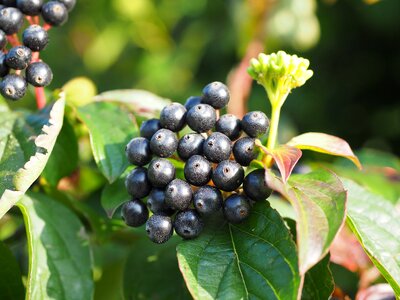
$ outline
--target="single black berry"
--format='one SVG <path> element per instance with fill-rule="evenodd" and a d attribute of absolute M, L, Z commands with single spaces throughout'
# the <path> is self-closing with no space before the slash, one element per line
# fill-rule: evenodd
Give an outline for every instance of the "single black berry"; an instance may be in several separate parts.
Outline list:
<path fill-rule="evenodd" d="M 219 132 L 215 132 L 210 135 L 206 140 L 203 145 L 203 153 L 207 159 L 214 163 L 218 163 L 225 160 L 229 159 L 231 152 L 231 140 L 225 135 Z"/>
<path fill-rule="evenodd" d="M 251 199 L 255 201 L 263 201 L 271 195 L 272 191 L 268 185 L 265 179 L 265 169 L 257 169 L 248 174 L 245 178 L 243 182 L 243 189 L 245 194 Z"/>
<path fill-rule="evenodd" d="M 68 10 L 66 6 L 62 3 L 58 1 L 49 1 L 42 6 L 42 11 L 41 9 L 42 16 L 46 23 L 47 23 L 53 26 L 59 26 L 64 24 L 68 19 Z"/>
<path fill-rule="evenodd" d="M 18 75 L 14 74 L 9 74 L 4 77 L 0 84 L 0 91 L 1 95 L 8 99 L 12 100 L 16 100 L 20 99 L 25 95 L 27 87 L 27 83 L 25 79 L 22 77 Z"/>
<path fill-rule="evenodd" d="M 174 178 L 175 180 L 175 172 L 176 174 L 175 168 L 172 163 L 168 160 L 164 158 L 158 158 L 152 160 L 148 167 L 148 177 L 153 186 L 158 187 L 164 187 L 170 183 Z"/>
<path fill-rule="evenodd" d="M 165 201 L 165 193 L 164 189 L 158 188 L 153 188 L 153 189 L 149 195 L 147 201 L 147 207 L 155 214 L 162 215 L 166 215 L 170 216 L 174 214 L 175 211 L 168 206 Z"/>
<path fill-rule="evenodd" d="M 177 149 L 178 145 L 178 141 L 177 137 L 175 133 L 168 129 L 160 129 L 155 133 L 151 139 L 150 144 L 151 151 L 156 155 L 160 157 L 170 157 Z"/>
<path fill-rule="evenodd" d="M 198 213 L 194 210 L 187 210 L 178 213 L 175 218 L 174 223 L 174 228 L 176 233 L 180 236 L 185 239 L 191 239 L 199 236 L 203 229 L 204 225 L 202 220 Z"/>
<path fill-rule="evenodd" d="M 172 235 L 173 231 L 173 227 L 171 218 L 167 216 L 159 215 L 152 215 L 148 220 L 146 223 L 146 231 L 149 238 L 149 239 L 155 243 L 160 244 L 164 243 L 169 240 Z"/>
<path fill-rule="evenodd" d="M 200 134 L 194 133 L 190 133 L 192 134 L 187 134 L 185 135 L 179 140 L 178 147 L 177 151 L 179 156 L 182 160 L 186 160 L 190 158 L 191 156 L 196 155 L 201 155 L 203 151 L 203 149 L 204 137 Z"/>
<path fill-rule="evenodd" d="M 190 157 L 186 163 L 184 169 L 184 175 L 187 181 L 191 184 L 197 186 L 201 186 L 206 184 L 210 181 L 212 173 L 212 168 L 211 164 L 208 160 L 203 157 L 199 155 L 195 155 Z"/>
<path fill-rule="evenodd" d="M 142 137 L 136 137 L 138 138 L 133 138 L 127 145 L 125 149 L 125 152 L 129 162 L 134 165 L 141 166 L 145 165 L 149 163 L 152 157 L 151 151 L 150 148 L 150 142 L 146 139 Z"/>
<path fill-rule="evenodd" d="M 243 131 L 249 136 L 252 137 L 258 137 L 266 133 L 268 129 L 269 125 L 269 120 L 265 114 L 263 112 L 259 111 L 254 111 L 246 114 L 243 118 L 241 123 Z"/>
<path fill-rule="evenodd" d="M 126 178 L 125 183 L 126 188 L 128 193 L 134 197 L 140 199 L 146 197 L 150 192 L 152 187 L 147 175 L 147 169 L 142 167 L 137 167 L 130 172 Z"/>
<path fill-rule="evenodd" d="M 146 223 L 147 220 L 149 215 L 149 212 L 146 206 L 141 200 L 137 199 L 128 202 L 123 205 L 122 210 L 122 217 L 126 224 L 127 225 L 133 227 L 137 227 L 141 226 Z"/>
<path fill-rule="evenodd" d="M 236 162 L 243 166 L 248 166 L 251 162 L 252 160 L 256 159 L 258 154 L 254 138 L 247 137 L 243 137 L 236 141 L 233 147 L 233 152 Z"/>
<path fill-rule="evenodd" d="M 43 87 L 48 86 L 51 82 L 53 78 L 53 74 L 51 69 L 46 63 L 42 62 L 34 62 L 30 64 L 29 64 L 26 70 L 26 78 L 27 82 L 36 87 Z"/>
<path fill-rule="evenodd" d="M 8 7 L 16 7 L 16 0 L 2 0 L 0 3 L 1 3 Z"/>
<path fill-rule="evenodd" d="M 208 104 L 217 109 L 221 109 L 227 105 L 230 99 L 230 95 L 227 86 L 220 82 L 213 82 L 205 86 L 203 90 L 202 103 Z"/>
<path fill-rule="evenodd" d="M 216 131 L 220 132 L 224 134 L 229 137 L 232 141 L 236 140 L 241 134 L 241 123 L 239 119 L 235 116 L 231 114 L 224 114 L 226 115 L 222 115 L 216 123 Z"/>
<path fill-rule="evenodd" d="M 151 140 L 152 136 L 159 130 L 162 128 L 160 123 L 158 119 L 150 119 L 143 122 L 142 123 L 140 129 L 140 133 L 141 137 L 148 138 L 146 139 Z"/>
<path fill-rule="evenodd" d="M 5 61 L 8 66 L 13 69 L 18 70 L 22 70 L 26 68 L 29 64 L 31 60 L 32 56 L 32 52 L 28 47 L 24 46 L 16 46 L 12 48 L 11 48 L 9 52 L 6 55 Z"/>
<path fill-rule="evenodd" d="M 215 186 L 221 190 L 229 192 L 235 190 L 240 187 L 243 181 L 244 177 L 244 170 L 237 162 L 226 160 L 219 163 L 213 173 L 212 177 L 213 183 L 214 181 Z"/>
<path fill-rule="evenodd" d="M 238 194 L 234 194 L 230 196 L 224 201 L 223 210 L 225 218 L 231 223 L 235 223 L 236 224 L 241 222 L 245 220 L 249 216 L 251 207 L 249 202 L 247 198 L 243 195 Z"/>
<path fill-rule="evenodd" d="M 190 205 L 192 198 L 193 194 L 192 190 L 190 186 L 187 182 L 180 179 L 175 179 L 167 185 L 165 192 L 165 200 L 168 206 L 176 210 L 184 210 Z"/>
<path fill-rule="evenodd" d="M 201 214 L 205 215 L 209 215 L 219 211 L 222 206 L 223 198 L 220 190 L 214 187 L 207 185 L 201 187 L 196 191 L 194 192 L 193 199 L 193 203 L 196 210 Z"/>
<path fill-rule="evenodd" d="M 0 77 L 3 77 L 8 74 L 9 70 L 9 67 L 6 65 L 5 60 L 6 55 L 1 51 L 0 52 Z"/>
<path fill-rule="evenodd" d="M 4 31 L 7 35 L 11 35 L 12 34 L 17 33 L 22 26 L 23 25 L 24 17 L 21 11 L 18 9 L 14 7 L 7 7 L 0 10 L 0 29 Z"/>
<path fill-rule="evenodd" d="M 67 7 L 68 11 L 71 11 L 74 7 L 76 3 L 76 0 L 57 0 L 62 3 Z"/>
<path fill-rule="evenodd" d="M 4 49 L 6 47 L 8 40 L 7 42 L 7 37 L 4 31 L 2 30 L 0 30 L 0 50 Z"/>
<path fill-rule="evenodd" d="M 200 133 L 205 132 L 213 128 L 216 122 L 216 113 L 214 108 L 207 104 L 200 104 L 191 108 L 188 112 L 186 117 L 186 121 L 190 128 L 195 131 Z"/>
<path fill-rule="evenodd" d="M 45 30 L 39 25 L 30 25 L 30 26 L 26 28 L 23 32 L 22 37 L 22 41 L 25 46 L 29 48 L 33 51 L 35 52 L 42 51 L 47 45 L 49 41 L 48 32 Z"/>
<path fill-rule="evenodd" d="M 189 97 L 186 101 L 184 105 L 187 111 L 189 111 L 192 107 L 197 105 L 200 104 L 201 104 L 201 97 L 197 96 L 193 96 Z"/>
<path fill-rule="evenodd" d="M 160 114 L 160 123 L 162 127 L 170 130 L 176 132 L 180 131 L 185 125 L 186 112 L 186 108 L 181 104 L 175 102 L 168 105 L 163 108 Z"/>
<path fill-rule="evenodd" d="M 20 11 L 26 15 L 35 16 L 35 15 L 39 15 L 43 4 L 43 0 L 16 0 L 16 4 Z"/>

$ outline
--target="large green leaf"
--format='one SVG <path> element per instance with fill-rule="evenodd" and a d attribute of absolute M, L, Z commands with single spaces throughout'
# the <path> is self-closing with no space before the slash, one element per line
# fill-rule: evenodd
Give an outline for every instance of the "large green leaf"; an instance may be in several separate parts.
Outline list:
<path fill-rule="evenodd" d="M 329 248 L 335 237 L 345 220 L 346 200 L 346 193 L 342 184 L 336 175 L 326 170 L 320 170 L 308 174 L 296 175 L 291 176 L 287 185 L 270 171 L 266 171 L 266 179 L 270 187 L 288 199 L 293 206 L 296 213 L 297 226 L 297 242 L 299 250 L 299 265 L 300 273 L 304 274 L 323 257 L 327 254 Z"/>
<path fill-rule="evenodd" d="M 281 299 L 289 300 L 297 298 L 300 281 L 298 268 L 296 247 L 288 230 L 279 214 L 266 202 L 256 204 L 249 219 L 240 225 L 232 225 L 226 223 L 208 227 L 200 237 L 194 240 L 184 241 L 178 246 L 178 259 L 181 271 L 192 296 L 196 299 Z"/>
<path fill-rule="evenodd" d="M 5 300 L 20 300 L 24 299 L 25 290 L 22 283 L 22 279 L 19 266 L 15 258 L 9 249 L 1 241 L 0 244 L 0 299 Z"/>
<path fill-rule="evenodd" d="M 125 202 L 129 201 L 131 197 L 127 192 L 125 186 L 125 178 L 118 178 L 115 182 L 111 184 L 107 184 L 104 188 L 101 195 L 101 203 L 109 218 L 113 216 L 117 208 Z"/>
<path fill-rule="evenodd" d="M 107 178 L 110 183 L 114 182 L 124 171 L 128 166 L 128 161 L 125 155 L 125 148 L 130 139 L 138 135 L 138 128 L 136 123 L 131 118 L 127 112 L 123 110 L 117 105 L 110 103 L 100 102 L 96 102 L 78 108 L 78 115 L 87 126 L 89 130 L 92 149 L 96 163 L 103 174 Z"/>
<path fill-rule="evenodd" d="M 368 255 L 392 287 L 396 294 L 400 296 L 400 213 L 396 207 L 388 200 L 378 195 L 371 193 L 361 186 L 348 179 L 343 179 L 343 183 L 348 191 L 348 214 L 347 223 L 356 235 Z"/>
<path fill-rule="evenodd" d="M 0 175 L 1 179 L 0 184 L 0 218 L 18 201 L 39 176 L 45 167 L 53 148 L 63 123 L 64 108 L 65 104 L 64 96 L 61 94 L 61 98 L 53 104 L 36 114 L 30 115 L 20 112 L 0 111 Z"/>
<path fill-rule="evenodd" d="M 61 204 L 43 195 L 30 193 L 22 198 L 18 205 L 23 214 L 28 238 L 29 264 L 29 272 L 27 286 L 27 299 L 92 299 L 93 291 L 93 286 L 91 266 L 91 258 L 88 238 L 80 221 L 72 212 Z"/>

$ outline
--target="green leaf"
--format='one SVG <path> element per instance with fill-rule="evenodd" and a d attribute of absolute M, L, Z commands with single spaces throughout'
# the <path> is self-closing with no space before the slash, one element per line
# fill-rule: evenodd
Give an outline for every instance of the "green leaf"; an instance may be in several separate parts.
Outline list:
<path fill-rule="evenodd" d="M 101 195 L 101 204 L 106 212 L 108 217 L 112 218 L 117 208 L 124 203 L 130 200 L 130 197 L 126 190 L 125 185 L 125 178 L 120 178 L 111 184 L 107 184 L 104 188 Z"/>
<path fill-rule="evenodd" d="M 0 182 L 0 218 L 19 200 L 39 176 L 45 167 L 53 148 L 63 123 L 64 108 L 65 104 L 64 96 L 62 94 L 60 99 L 37 114 L 31 115 L 26 115 L 20 112 L 0 112 L 0 176 L 2 179 Z"/>
<path fill-rule="evenodd" d="M 133 137 L 137 136 L 139 131 L 137 125 L 124 110 L 115 104 L 102 102 L 96 102 L 78 108 L 78 114 L 80 118 L 87 126 L 89 130 L 91 145 L 95 160 L 100 170 L 110 183 L 114 182 L 125 170 L 129 166 L 128 161 L 125 155 L 125 148 L 127 144 Z"/>
<path fill-rule="evenodd" d="M 381 196 L 373 194 L 361 186 L 348 179 L 343 179 L 343 183 L 348 191 L 348 212 L 347 223 L 351 229 L 355 234 L 368 255 L 391 286 L 397 295 L 400 295 L 400 220 L 400 213 L 392 203 Z"/>
<path fill-rule="evenodd" d="M 73 127 L 65 117 L 64 122 L 56 143 L 45 168 L 42 175 L 50 185 L 55 186 L 57 185 L 60 179 L 71 174 L 78 166 L 78 144 Z"/>
<path fill-rule="evenodd" d="M 27 286 L 27 299 L 91 299 L 93 294 L 93 285 L 91 267 L 91 258 L 88 237 L 79 219 L 68 209 L 61 204 L 44 195 L 31 193 L 22 198 L 18 205 L 23 214 L 28 238 L 29 264 L 29 270 Z"/>
<path fill-rule="evenodd" d="M 17 300 L 24 299 L 25 294 L 24 287 L 22 283 L 20 269 L 18 264 L 15 258 L 10 250 L 1 242 L 0 243 L 0 299 L 5 300 Z"/>
<path fill-rule="evenodd" d="M 146 237 L 138 240 L 134 244 L 125 266 L 124 279 L 124 291 L 125 299 L 156 299 L 160 300 L 181 299 L 191 299 L 190 295 L 185 286 L 184 281 L 178 267 L 175 247 L 180 239 L 174 237 L 165 244 L 161 245 L 155 244 L 150 241 Z"/>
<path fill-rule="evenodd" d="M 346 193 L 342 184 L 336 175 L 326 170 L 321 170 L 302 175 L 293 175 L 287 184 L 283 183 L 281 179 L 275 176 L 272 172 L 267 170 L 266 173 L 266 180 L 271 188 L 279 193 L 287 199 L 293 206 L 296 214 L 297 226 L 297 242 L 299 250 L 299 265 L 300 273 L 304 274 L 323 257 L 327 254 L 329 248 L 337 233 L 341 227 L 345 219 Z"/>
<path fill-rule="evenodd" d="M 209 227 L 195 240 L 184 241 L 177 247 L 179 265 L 188 287 L 194 299 L 283 299 L 288 300 L 297 298 L 300 280 L 298 268 L 296 248 L 290 233 L 279 214 L 265 202 L 256 204 L 249 219 L 240 225 L 218 224 Z"/>
<path fill-rule="evenodd" d="M 331 155 L 344 157 L 350 160 L 361 170 L 361 165 L 358 159 L 354 154 L 349 145 L 346 141 L 338 137 L 330 135 L 323 133 L 310 132 L 302 134 L 291 139 L 287 144 L 294 147 L 301 149 L 305 149 L 327 154 Z"/>

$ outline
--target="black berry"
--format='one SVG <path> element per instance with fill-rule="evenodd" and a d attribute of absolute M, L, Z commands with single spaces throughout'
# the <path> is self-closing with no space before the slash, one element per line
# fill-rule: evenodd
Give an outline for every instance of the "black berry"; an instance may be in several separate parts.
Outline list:
<path fill-rule="evenodd" d="M 215 186 L 221 190 L 229 192 L 235 190 L 240 187 L 243 181 L 244 177 L 244 169 L 236 162 L 227 160 L 218 164 L 218 165 L 214 171 L 212 177 L 213 183 L 214 181 Z"/>
<path fill-rule="evenodd" d="M 249 216 L 251 207 L 249 202 L 247 198 L 244 195 L 234 194 L 230 196 L 224 201 L 223 209 L 225 218 L 231 223 L 235 223 L 236 224 L 241 222 L 245 220 Z"/>
<path fill-rule="evenodd" d="M 59 26 L 64 24 L 68 19 L 68 11 L 66 6 L 62 3 L 58 1 L 49 1 L 42 6 L 42 11 L 41 11 L 43 19 L 45 20 L 45 22 L 53 26 Z"/>
<path fill-rule="evenodd" d="M 176 174 L 175 168 L 172 163 L 168 160 L 163 158 L 158 158 L 152 160 L 148 167 L 148 177 L 153 186 L 158 187 L 164 187 L 170 183 L 174 178 L 175 180 L 175 172 Z"/>
<path fill-rule="evenodd" d="M 186 101 L 184 105 L 187 111 L 189 111 L 192 107 L 197 105 L 200 104 L 201 104 L 201 97 L 197 96 L 193 96 L 189 97 Z"/>
<path fill-rule="evenodd" d="M 35 15 L 39 15 L 43 4 L 43 0 L 17 0 L 16 3 L 17 7 L 21 10 L 20 11 L 26 15 L 35 16 Z"/>
<path fill-rule="evenodd" d="M 153 188 L 153 189 L 149 195 L 147 201 L 147 207 L 155 214 L 162 215 L 166 215 L 170 216 L 174 214 L 175 211 L 168 206 L 165 201 L 165 194 L 164 189 L 158 188 Z"/>
<path fill-rule="evenodd" d="M 193 155 L 186 163 L 184 169 L 184 175 L 187 181 L 191 184 L 197 186 L 201 186 L 206 184 L 210 181 L 212 173 L 212 167 L 210 162 L 203 157 L 199 155 Z"/>
<path fill-rule="evenodd" d="M 170 104 L 163 108 L 160 114 L 160 123 L 162 127 L 170 130 L 176 132 L 180 131 L 185 125 L 186 112 L 186 108 L 181 104 L 176 102 Z"/>
<path fill-rule="evenodd" d="M 201 187 L 194 193 L 193 198 L 193 203 L 196 210 L 201 214 L 205 215 L 209 215 L 219 211 L 222 206 L 223 198 L 220 190 L 214 187 L 206 185 Z"/>
<path fill-rule="evenodd" d="M 22 37 L 23 44 L 30 49 L 35 52 L 42 51 L 47 45 L 49 41 L 49 39 L 47 31 L 42 28 L 41 26 L 37 25 L 30 25 L 30 26 L 26 28 L 23 32 Z"/>
<path fill-rule="evenodd" d="M 0 10 L 0 29 L 4 31 L 7 35 L 11 35 L 12 34 L 17 33 L 22 26 L 23 25 L 24 17 L 20 10 L 14 7 L 7 7 Z"/>
<path fill-rule="evenodd" d="M 233 147 L 233 152 L 236 162 L 243 166 L 248 166 L 251 162 L 252 160 L 256 159 L 258 154 L 254 139 L 249 137 L 244 137 L 236 141 Z"/>
<path fill-rule="evenodd" d="M 206 158 L 212 162 L 217 163 L 229 159 L 231 152 L 231 140 L 225 135 L 219 132 L 215 132 L 210 135 L 206 140 L 203 145 L 203 152 Z"/>
<path fill-rule="evenodd" d="M 160 244 L 164 243 L 169 240 L 172 235 L 173 231 L 173 227 L 171 218 L 167 216 L 157 215 L 152 215 L 148 220 L 146 223 L 146 231 L 149 238 L 149 239 L 155 243 Z"/>
<path fill-rule="evenodd" d="M 178 213 L 175 218 L 174 223 L 174 228 L 176 233 L 180 236 L 185 239 L 191 239 L 199 236 L 203 229 L 203 222 L 198 214 L 195 210 L 187 210 Z"/>
<path fill-rule="evenodd" d="M 263 112 L 259 111 L 254 111 L 246 114 L 243 118 L 241 123 L 243 131 L 249 136 L 252 137 L 258 137 L 266 133 L 268 129 L 269 125 L 269 120 L 265 114 Z"/>
<path fill-rule="evenodd" d="M 265 180 L 265 169 L 257 169 L 248 174 L 245 178 L 243 184 L 243 189 L 245 194 L 251 199 L 255 201 L 263 201 L 267 199 L 271 195 L 272 191 Z"/>
<path fill-rule="evenodd" d="M 229 91 L 227 87 L 227 86 L 220 82 L 213 82 L 205 86 L 203 90 L 202 103 L 208 104 L 217 109 L 221 109 L 227 105 L 230 99 Z"/>
<path fill-rule="evenodd" d="M 0 84 L 0 93 L 6 98 L 12 100 L 16 100 L 20 99 L 25 95 L 27 87 L 27 84 L 24 78 L 18 75 L 14 74 L 9 74 L 4 77 Z"/>
<path fill-rule="evenodd" d="M 32 57 L 32 52 L 28 47 L 24 46 L 16 46 L 12 48 L 11 48 L 9 52 L 6 55 L 5 61 L 8 66 L 13 69 L 18 70 L 22 70 L 26 68 L 30 62 Z"/>
<path fill-rule="evenodd" d="M 4 31 L 2 30 L 0 30 L 0 50 L 4 49 L 6 47 L 8 40 L 7 42 L 7 37 Z"/>
<path fill-rule="evenodd" d="M 76 0 L 57 0 L 62 3 L 67 7 L 68 11 L 71 11 L 74 7 L 76 3 Z"/>
<path fill-rule="evenodd" d="M 160 129 L 155 133 L 151 139 L 150 144 L 151 151 L 156 155 L 160 157 L 170 157 L 177 149 L 178 145 L 178 141 L 177 137 L 175 133 L 168 129 Z"/>
<path fill-rule="evenodd" d="M 148 210 L 146 206 L 141 200 L 137 199 L 135 199 L 124 204 L 122 208 L 122 217 L 125 222 L 128 226 L 134 227 L 138 227 L 141 226 L 146 223 L 146 222 L 148 218 L 149 214 Z"/>
<path fill-rule="evenodd" d="M 216 131 L 220 132 L 224 134 L 229 137 L 232 141 L 237 139 L 241 134 L 241 123 L 239 119 L 235 116 L 231 114 L 224 114 L 226 115 L 222 115 L 216 123 Z"/>
<path fill-rule="evenodd" d="M 0 1 L 0 3 L 1 3 L 8 7 L 16 7 L 16 0 L 4 0 Z"/>
<path fill-rule="evenodd" d="M 192 134 L 187 134 L 185 135 L 179 140 L 178 147 L 177 151 L 179 156 L 182 160 L 186 160 L 192 156 L 195 155 L 201 155 L 203 151 L 203 148 L 204 138 L 201 134 L 191 133 Z"/>
<path fill-rule="evenodd" d="M 125 151 L 127 157 L 129 162 L 134 165 L 141 166 L 145 165 L 150 162 L 152 156 L 150 148 L 150 142 L 146 139 L 142 137 L 136 137 L 138 138 L 133 138 L 127 145 Z"/>
<path fill-rule="evenodd" d="M 26 78 L 27 82 L 36 87 L 43 87 L 48 86 L 51 82 L 53 78 L 53 74 L 50 67 L 45 63 L 43 62 L 34 62 L 30 64 L 29 64 L 26 70 Z"/>
<path fill-rule="evenodd" d="M 6 65 L 5 60 L 6 55 L 1 51 L 0 52 L 0 77 L 3 77 L 8 74 L 9 70 L 9 67 Z"/>
<path fill-rule="evenodd" d="M 168 206 L 176 210 L 184 210 L 190 205 L 192 198 L 193 194 L 192 190 L 190 186 L 187 182 L 180 179 L 175 179 L 167 185 L 165 192 L 165 200 Z"/>
<path fill-rule="evenodd" d="M 150 119 L 141 123 L 140 132 L 141 137 L 148 138 L 146 139 L 151 140 L 152 136 L 159 130 L 162 128 L 160 123 L 158 119 Z"/>
<path fill-rule="evenodd" d="M 151 184 L 149 180 L 148 179 L 147 173 L 147 169 L 142 167 L 138 167 L 134 169 L 128 174 L 128 175 L 125 181 L 125 185 L 127 190 L 129 194 L 136 198 L 140 199 L 145 197 L 150 193 L 151 189 Z"/>
<path fill-rule="evenodd" d="M 193 107 L 189 110 L 187 114 L 186 121 L 190 128 L 195 131 L 200 133 L 202 132 L 206 132 L 214 127 L 216 122 L 216 113 L 214 108 L 207 104 L 200 104 Z"/>

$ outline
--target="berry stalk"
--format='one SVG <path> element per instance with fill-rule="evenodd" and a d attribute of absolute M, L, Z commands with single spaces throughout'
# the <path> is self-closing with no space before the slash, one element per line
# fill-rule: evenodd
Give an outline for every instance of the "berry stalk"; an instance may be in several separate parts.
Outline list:
<path fill-rule="evenodd" d="M 43 109 L 45 107 L 46 103 L 46 98 L 44 90 L 44 87 L 35 87 L 35 93 L 37 106 L 39 110 Z"/>

